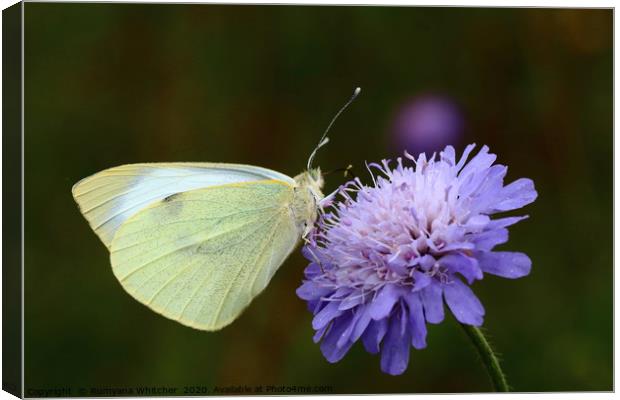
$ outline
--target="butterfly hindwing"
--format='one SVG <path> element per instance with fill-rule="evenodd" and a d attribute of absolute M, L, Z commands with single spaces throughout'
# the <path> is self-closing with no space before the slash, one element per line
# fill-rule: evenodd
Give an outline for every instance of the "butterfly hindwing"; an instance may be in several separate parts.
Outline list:
<path fill-rule="evenodd" d="M 243 310 L 266 286 L 275 272 L 294 248 L 300 236 L 290 209 L 294 187 L 286 182 L 272 179 L 213 186 L 170 195 L 139 211 L 125 221 L 116 232 L 110 246 L 113 271 L 125 290 L 135 298 L 155 311 L 181 323 L 198 329 L 217 330 L 233 321 Z"/>

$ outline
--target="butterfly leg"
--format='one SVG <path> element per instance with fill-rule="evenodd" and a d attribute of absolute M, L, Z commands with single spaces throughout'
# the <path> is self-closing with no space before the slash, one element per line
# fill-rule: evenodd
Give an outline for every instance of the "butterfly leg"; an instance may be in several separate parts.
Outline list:
<path fill-rule="evenodd" d="M 314 262 L 316 262 L 319 266 L 323 274 L 325 271 L 322 265 L 322 264 L 321 260 L 317 257 L 311 249 L 312 248 L 308 247 L 306 249 L 311 255 L 313 259 L 314 257 Z"/>

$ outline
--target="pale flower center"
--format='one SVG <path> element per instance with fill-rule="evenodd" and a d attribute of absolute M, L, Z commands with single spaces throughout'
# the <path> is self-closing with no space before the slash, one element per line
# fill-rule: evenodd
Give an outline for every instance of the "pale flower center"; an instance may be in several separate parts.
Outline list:
<path fill-rule="evenodd" d="M 365 187 L 358 180 L 346 190 L 358 193 L 355 201 L 345 192 L 345 201 L 331 214 L 325 216 L 322 224 L 326 230 L 318 234 L 319 251 L 330 248 L 321 254 L 328 260 L 332 267 L 322 269 L 325 284 L 333 283 L 333 287 L 348 287 L 374 292 L 390 282 L 405 286 L 413 286 L 416 282 L 415 271 L 443 282 L 448 282 L 447 269 L 437 262 L 447 244 L 462 240 L 465 231 L 458 223 L 467 215 L 461 215 L 458 206 L 458 187 L 453 186 L 457 181 L 455 167 L 442 160 L 428 162 L 424 165 L 418 165 L 417 170 L 403 167 L 399 160 L 399 167 L 392 171 L 385 164 L 381 171 L 388 177 L 377 177 L 375 187 Z"/>

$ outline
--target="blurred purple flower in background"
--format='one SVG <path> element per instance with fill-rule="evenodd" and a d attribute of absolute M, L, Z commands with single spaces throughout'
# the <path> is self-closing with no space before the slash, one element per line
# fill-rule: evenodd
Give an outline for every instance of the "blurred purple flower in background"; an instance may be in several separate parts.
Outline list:
<path fill-rule="evenodd" d="M 305 280 L 297 290 L 298 297 L 308 302 L 309 309 L 314 315 L 315 342 L 321 341 L 321 349 L 328 362 L 338 362 L 360 338 L 367 351 L 374 354 L 381 352 L 381 369 L 388 374 L 396 375 L 405 372 L 409 361 L 410 346 L 421 349 L 426 347 L 427 322 L 437 324 L 444 319 L 444 301 L 459 322 L 479 327 L 483 322 L 484 308 L 469 286 L 486 273 L 512 279 L 529 275 L 531 264 L 529 257 L 523 253 L 492 251 L 495 246 L 508 241 L 507 227 L 528 216 L 514 216 L 491 219 L 489 215 L 520 208 L 534 201 L 537 196 L 532 180 L 523 178 L 504 186 L 503 181 L 507 171 L 507 166 L 493 164 L 496 158 L 485 146 L 467 163 L 468 156 L 475 146 L 469 145 L 457 163 L 453 146 L 448 146 L 436 157 L 429 159 L 422 153 L 417 159 L 405 153 L 412 166 L 407 166 L 400 157 L 393 170 L 385 159 L 381 165 L 371 164 L 381 175 L 373 178 L 374 186 L 365 186 L 357 178 L 340 188 L 339 193 L 343 200 L 334 204 L 331 212 L 321 215 L 303 250 L 305 257 L 311 262 L 305 271 Z"/>
<path fill-rule="evenodd" d="M 392 147 L 396 149 L 399 153 L 404 150 L 414 154 L 426 152 L 428 156 L 450 144 L 454 145 L 459 143 L 464 130 L 464 119 L 456 103 L 448 97 L 437 95 L 423 95 L 406 102 L 397 112 L 392 124 L 391 133 Z"/>

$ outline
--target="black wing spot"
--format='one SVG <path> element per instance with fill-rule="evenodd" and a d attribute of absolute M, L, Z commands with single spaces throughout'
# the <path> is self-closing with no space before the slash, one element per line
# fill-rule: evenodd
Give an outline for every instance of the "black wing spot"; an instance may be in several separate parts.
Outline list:
<path fill-rule="evenodd" d="M 168 196 L 162 199 L 162 204 L 166 211 L 171 217 L 175 217 L 179 216 L 183 209 L 183 201 L 173 201 L 183 193 L 176 193 Z"/>
<path fill-rule="evenodd" d="M 170 195 L 169 195 L 164 198 L 163 201 L 165 203 L 170 202 L 177 197 L 180 196 L 181 193 L 175 193 Z"/>

